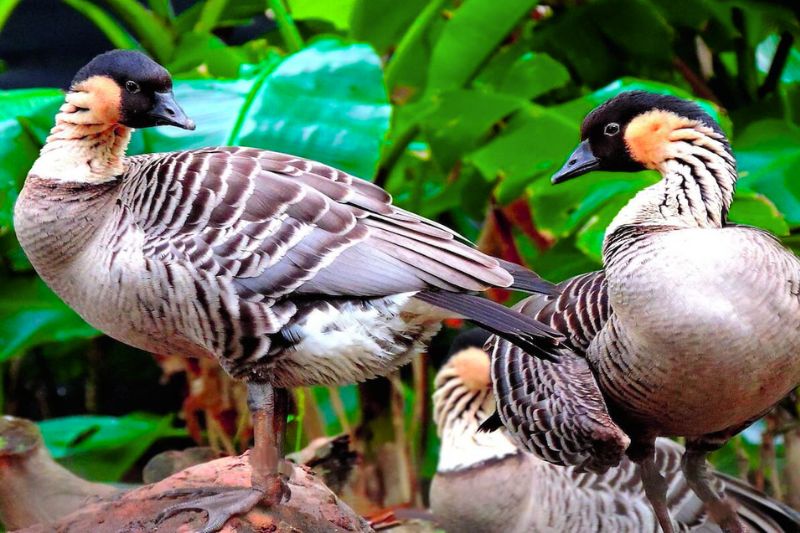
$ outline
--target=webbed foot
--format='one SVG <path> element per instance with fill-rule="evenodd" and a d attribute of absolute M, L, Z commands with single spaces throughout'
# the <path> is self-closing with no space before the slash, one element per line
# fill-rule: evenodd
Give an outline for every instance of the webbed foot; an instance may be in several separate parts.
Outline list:
<path fill-rule="evenodd" d="M 213 533 L 219 531 L 232 516 L 245 514 L 267 496 L 264 490 L 256 488 L 221 486 L 219 487 L 202 487 L 178 489 L 167 491 L 161 494 L 158 498 L 173 498 L 190 497 L 187 500 L 170 506 L 162 510 L 155 520 L 157 526 L 172 516 L 185 511 L 205 511 L 208 516 L 205 526 L 196 533 Z"/>

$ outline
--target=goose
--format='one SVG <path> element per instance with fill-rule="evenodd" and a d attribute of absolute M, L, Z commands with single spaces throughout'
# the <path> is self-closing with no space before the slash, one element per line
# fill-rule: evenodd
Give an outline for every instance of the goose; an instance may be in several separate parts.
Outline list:
<path fill-rule="evenodd" d="M 232 515 L 244 513 L 261 500 L 272 506 L 289 497 L 280 467 L 288 387 L 355 382 L 392 372 L 422 350 L 445 316 L 464 316 L 533 351 L 555 351 L 561 336 L 554 330 L 473 293 L 492 287 L 551 293 L 552 286 L 527 269 L 484 255 L 448 228 L 396 207 L 384 189 L 327 165 L 295 156 L 247 147 L 219 147 L 126 157 L 132 129 L 158 126 L 195 127 L 174 99 L 169 72 L 140 52 L 115 50 L 95 57 L 75 75 L 43 148 L 28 175 L 15 207 L 14 221 L 17 238 L 41 279 L 86 321 L 113 338 L 146 351 L 183 356 L 215 358 L 229 375 L 246 383 L 255 436 L 251 452 L 252 486 L 239 489 L 210 487 L 164 496 L 184 499 L 164 510 L 160 520 L 186 510 L 204 510 L 209 516 L 203 532 L 218 531 Z"/>
<path fill-rule="evenodd" d="M 575 466 L 558 466 L 542 460 L 537 455 L 518 449 L 505 430 L 488 433 L 478 431 L 481 422 L 494 411 L 495 402 L 491 384 L 489 354 L 482 349 L 490 333 L 477 328 L 459 334 L 453 342 L 449 359 L 436 375 L 433 399 L 434 419 L 441 442 L 438 466 L 430 488 L 430 505 L 437 523 L 447 531 L 469 533 L 502 531 L 508 533 L 537 532 L 593 533 L 599 531 L 638 533 L 658 531 L 659 525 L 640 487 L 640 478 L 635 464 L 624 456 L 619 466 L 604 473 L 585 472 Z M 714 489 L 737 503 L 737 515 L 753 532 L 776 533 L 800 530 L 800 513 L 764 495 L 743 481 L 712 471 L 711 476 Z M 655 441 L 655 463 L 668 485 L 668 505 L 680 531 L 708 532 L 721 531 L 710 519 L 701 502 L 690 490 L 680 470 L 682 447 L 672 440 L 660 438 Z"/>
<path fill-rule="evenodd" d="M 682 467 L 687 483 L 726 532 L 742 532 L 742 524 L 729 500 L 711 484 L 705 457 L 764 414 L 800 383 L 800 262 L 773 235 L 759 229 L 727 222 L 737 177 L 736 163 L 729 142 L 718 124 L 696 103 L 671 96 L 636 91 L 622 93 L 594 109 L 582 122 L 580 144 L 551 181 L 558 184 L 596 170 L 619 171 L 657 170 L 663 179 L 641 191 L 622 208 L 607 228 L 603 245 L 603 269 L 561 282 L 557 296 L 527 297 L 514 309 L 548 324 L 567 337 L 557 361 L 533 358 L 502 340 L 493 341 L 492 377 L 499 410 L 485 425 L 486 430 L 504 425 L 518 444 L 549 462 L 600 472 L 618 464 L 625 455 L 638 464 L 646 494 L 665 533 L 674 531 L 666 499 L 667 486 L 655 463 L 656 436 L 686 436 Z"/>

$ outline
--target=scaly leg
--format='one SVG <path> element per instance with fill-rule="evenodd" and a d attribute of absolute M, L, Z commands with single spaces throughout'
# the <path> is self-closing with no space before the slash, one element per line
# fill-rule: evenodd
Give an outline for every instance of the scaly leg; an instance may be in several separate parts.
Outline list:
<path fill-rule="evenodd" d="M 208 514 L 208 521 L 200 533 L 212 533 L 218 531 L 233 516 L 246 513 L 262 501 L 269 506 L 277 505 L 291 496 L 284 476 L 280 472 L 288 397 L 286 389 L 276 389 L 266 383 L 248 383 L 248 406 L 251 412 L 254 430 L 254 445 L 250 455 L 251 475 L 251 487 L 203 487 L 180 489 L 165 492 L 161 497 L 168 498 L 191 496 L 190 500 L 167 507 L 156 517 L 156 524 L 176 514 L 188 510 L 205 510 Z"/>
<path fill-rule="evenodd" d="M 667 502 L 667 493 L 668 485 L 665 479 L 660 472 L 658 466 L 655 462 L 655 449 L 651 447 L 641 460 L 637 461 L 644 490 L 648 500 L 653 508 L 657 519 L 664 533 L 674 533 L 674 527 L 669 512 Z"/>
<path fill-rule="evenodd" d="M 687 483 L 692 490 L 705 505 L 712 518 L 721 528 L 726 533 L 744 533 L 746 530 L 739 518 L 733 502 L 715 490 L 713 476 L 709 473 L 706 459 L 708 454 L 711 450 L 703 446 L 702 441 L 689 440 L 681 462 L 682 470 Z"/>
<path fill-rule="evenodd" d="M 288 394 L 285 389 L 275 389 L 271 385 L 248 383 L 248 405 L 252 414 L 254 430 L 254 446 L 250 456 L 252 485 L 263 489 L 265 493 L 265 504 L 270 505 L 279 504 L 284 498 L 288 499 L 290 495 L 288 487 L 280 472 L 280 465 L 283 455 L 283 446 L 286 421 Z"/>

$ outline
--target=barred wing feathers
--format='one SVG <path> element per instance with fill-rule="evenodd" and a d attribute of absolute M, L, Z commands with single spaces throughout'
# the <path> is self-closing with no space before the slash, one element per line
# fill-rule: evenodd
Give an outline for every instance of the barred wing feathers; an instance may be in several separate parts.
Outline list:
<path fill-rule="evenodd" d="M 332 297 L 369 298 L 431 290 L 446 293 L 478 291 L 493 287 L 551 290 L 552 286 L 517 266 L 512 271 L 466 243 L 450 229 L 391 205 L 391 197 L 381 188 L 323 164 L 284 154 L 248 148 L 212 148 L 129 158 L 120 199 L 142 234 L 145 256 L 160 267 L 188 263 L 199 293 L 227 282 L 225 289 L 216 291 L 232 306 L 253 339 L 278 332 L 288 324 L 298 309 L 292 300 Z M 521 317 L 534 336 L 558 337 L 533 319 Z M 242 325 L 220 316 L 227 329 L 233 330 Z M 497 332 L 515 340 L 513 334 L 494 328 Z M 447 309 L 448 298 L 440 299 Z"/>
<path fill-rule="evenodd" d="M 147 241 L 147 253 L 188 257 L 197 267 L 215 274 L 227 274 L 241 281 L 246 288 L 274 298 L 295 290 L 317 294 L 375 296 L 425 289 L 432 286 L 448 290 L 481 290 L 491 286 L 508 287 L 514 278 L 493 259 L 458 241 L 451 230 L 392 206 L 390 196 L 381 188 L 320 163 L 257 149 L 216 148 L 130 158 L 126 193 Z M 362 243 L 369 243 L 344 257 L 335 274 L 316 278 L 315 274 L 338 259 L 342 253 Z M 375 263 L 383 267 L 380 278 L 370 277 L 371 285 L 358 276 Z"/>
<path fill-rule="evenodd" d="M 555 464 L 577 466 L 588 471 L 603 472 L 620 462 L 630 441 L 628 437 L 613 421 L 584 354 L 590 342 L 608 319 L 610 312 L 606 296 L 605 275 L 601 272 L 595 272 L 573 278 L 558 285 L 558 295 L 534 295 L 521 302 L 514 309 L 551 327 L 566 337 L 557 360 L 544 360 L 530 356 L 518 347 L 502 339 L 495 339 L 492 357 L 492 379 L 497 400 L 499 417 L 518 443 L 544 460 Z"/>

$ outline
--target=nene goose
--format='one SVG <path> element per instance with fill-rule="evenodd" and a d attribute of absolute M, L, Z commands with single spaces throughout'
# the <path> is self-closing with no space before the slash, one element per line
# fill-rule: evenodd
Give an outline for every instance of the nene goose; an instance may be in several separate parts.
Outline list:
<path fill-rule="evenodd" d="M 430 491 L 431 508 L 439 525 L 452 532 L 556 532 L 593 533 L 599 531 L 638 533 L 657 531 L 659 527 L 647 500 L 641 492 L 639 476 L 634 463 L 624 457 L 619 467 L 604 474 L 582 472 L 576 467 L 564 467 L 553 465 L 528 452 L 520 451 L 503 431 L 488 433 L 478 431 L 479 424 L 495 409 L 489 374 L 489 355 L 482 349 L 489 332 L 473 329 L 458 336 L 453 344 L 453 354 L 435 377 L 434 418 L 441 441 L 440 458 Z M 754 532 L 775 533 L 800 530 L 800 514 L 769 498 L 739 480 L 714 472 L 712 476 L 715 489 L 738 503 L 738 515 Z M 668 505 L 681 531 L 706 532 L 719 531 L 719 527 L 709 519 L 701 501 L 690 491 L 680 470 L 681 445 L 667 439 L 657 439 L 655 451 L 655 463 L 668 482 Z"/>
<path fill-rule="evenodd" d="M 174 100 L 171 78 L 164 68 L 138 52 L 114 51 L 96 57 L 76 74 L 44 147 L 30 171 L 15 208 L 15 228 L 22 247 L 43 280 L 90 324 L 120 341 L 151 352 L 217 359 L 229 375 L 247 382 L 255 432 L 252 488 L 198 490 L 195 498 L 167 509 L 162 518 L 189 508 L 208 512 L 207 532 L 219 529 L 230 516 L 247 511 L 263 498 L 269 506 L 288 496 L 278 471 L 286 406 L 286 387 L 353 382 L 388 373 L 413 357 L 437 330 L 443 316 L 464 315 L 533 351 L 554 349 L 560 335 L 537 322 L 470 293 L 495 286 L 549 292 L 552 286 L 526 270 L 479 253 L 447 228 L 392 206 L 390 195 L 378 187 L 323 164 L 288 155 L 249 148 L 227 147 L 125 157 L 132 128 L 170 125 L 192 130 L 194 126 Z"/>
<path fill-rule="evenodd" d="M 559 284 L 560 296 L 530 297 L 515 309 L 552 326 L 568 338 L 557 362 L 533 358 L 501 340 L 494 344 L 492 374 L 499 416 L 486 421 L 488 430 L 502 422 L 519 444 L 550 462 L 602 472 L 619 463 L 625 453 L 640 466 L 645 491 L 665 532 L 674 531 L 667 506 L 666 484 L 655 463 L 656 436 L 686 436 L 682 466 L 687 482 L 725 531 L 742 532 L 742 524 L 724 496 L 710 484 L 705 457 L 766 412 L 800 382 L 800 262 L 771 235 L 756 228 L 729 224 L 725 218 L 732 201 L 737 174 L 734 156 L 720 126 L 696 104 L 675 97 L 627 91 L 590 112 L 582 124 L 580 145 L 551 181 L 557 184 L 594 170 L 621 171 L 656 169 L 663 179 L 638 193 L 615 217 L 606 231 L 603 250 L 604 270 L 575 277 Z"/>

